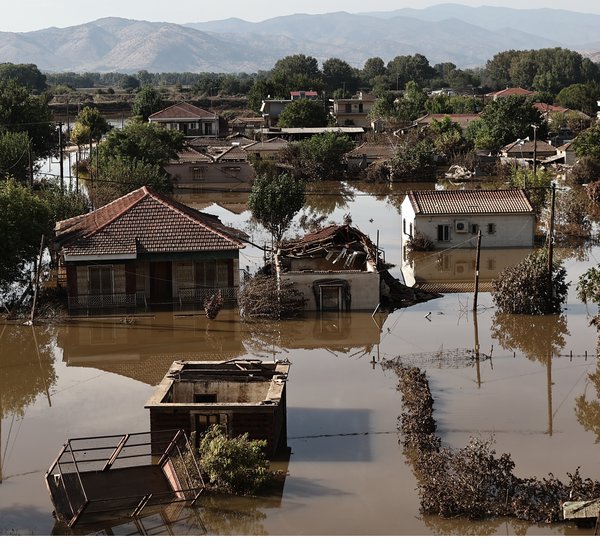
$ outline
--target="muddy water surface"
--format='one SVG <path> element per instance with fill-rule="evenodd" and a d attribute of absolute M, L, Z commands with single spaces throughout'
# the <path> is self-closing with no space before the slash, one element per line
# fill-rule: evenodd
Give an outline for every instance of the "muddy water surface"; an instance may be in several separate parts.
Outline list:
<path fill-rule="evenodd" d="M 212 321 L 195 312 L 144 313 L 130 321 L 118 318 L 81 319 L 54 326 L 0 325 L 0 399 L 1 431 L 0 534 L 46 535 L 65 532 L 56 524 L 43 477 L 66 438 L 149 431 L 149 417 L 144 405 L 174 359 L 288 358 L 292 364 L 288 387 L 288 443 L 292 452 L 282 493 L 266 498 L 205 499 L 195 511 L 169 513 L 170 525 L 153 518 L 103 529 L 114 534 L 301 535 L 589 535 L 569 524 L 535 526 L 507 519 L 479 523 L 421 516 L 415 478 L 402 452 L 396 427 L 402 406 L 395 373 L 382 369 L 380 360 L 401 356 L 426 369 L 435 400 L 435 415 L 444 444 L 460 447 L 472 436 L 495 438 L 495 450 L 512 454 L 518 477 L 554 475 L 564 479 L 580 465 L 582 476 L 600 480 L 600 458 L 597 441 L 600 436 L 600 397 L 589 376 L 597 373 L 596 331 L 588 325 L 591 313 L 575 297 L 572 284 L 566 311 L 557 317 L 502 317 L 496 313 L 489 293 L 480 293 L 476 319 L 472 311 L 472 293 L 456 293 L 388 315 L 365 313 L 320 316 L 308 315 L 302 320 L 268 324 L 241 324 L 236 311 L 224 310 Z M 355 189 L 355 196 L 332 205 L 331 196 L 323 196 L 321 206 L 337 222 L 350 210 L 355 224 L 375 238 L 376 229 L 389 260 L 400 267 L 399 217 L 394 198 L 363 196 Z M 600 250 L 593 248 L 576 261 L 569 251 L 561 251 L 572 283 L 587 266 L 598 264 Z M 206 208 L 232 223 L 247 224 L 247 215 L 213 203 Z M 462 358 L 461 351 L 476 346 L 491 357 L 476 365 Z M 260 250 L 244 250 L 247 265 L 260 262 Z"/>

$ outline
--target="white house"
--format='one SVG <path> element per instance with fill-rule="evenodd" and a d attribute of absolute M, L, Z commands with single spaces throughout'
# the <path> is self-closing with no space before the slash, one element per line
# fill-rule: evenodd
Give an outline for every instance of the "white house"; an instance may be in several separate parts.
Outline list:
<path fill-rule="evenodd" d="M 403 246 L 418 233 L 432 241 L 436 249 L 459 248 L 475 248 L 477 244 L 476 237 L 481 229 L 481 248 L 499 248 L 532 247 L 534 242 L 535 216 L 532 206 L 523 190 L 477 190 L 421 190 L 409 191 L 402 204 L 402 227 L 401 232 Z"/>

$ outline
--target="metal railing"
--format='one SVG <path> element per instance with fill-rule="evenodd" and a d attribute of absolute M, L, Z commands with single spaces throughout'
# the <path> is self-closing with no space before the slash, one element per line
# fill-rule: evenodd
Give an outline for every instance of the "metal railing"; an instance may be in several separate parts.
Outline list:
<path fill-rule="evenodd" d="M 237 300 L 238 292 L 239 288 L 235 287 L 213 288 L 215 287 L 195 287 L 193 288 L 180 288 L 178 293 L 180 305 L 187 302 L 201 302 L 220 292 L 224 301 L 233 301 Z"/>

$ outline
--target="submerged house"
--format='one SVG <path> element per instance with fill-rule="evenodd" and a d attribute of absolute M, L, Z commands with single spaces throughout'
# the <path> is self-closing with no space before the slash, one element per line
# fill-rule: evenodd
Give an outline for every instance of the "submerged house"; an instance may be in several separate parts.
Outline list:
<path fill-rule="evenodd" d="M 69 309 L 84 309 L 129 307 L 202 301 L 219 290 L 225 300 L 236 300 L 239 283 L 239 250 L 244 248 L 245 233 L 222 224 L 218 217 L 200 212 L 146 187 L 142 187 L 90 213 L 58 222 L 55 227 L 55 248 L 59 261 L 60 283 L 66 285 Z"/>
<path fill-rule="evenodd" d="M 380 276 L 378 268 L 378 250 L 368 237 L 359 230 L 347 224 L 342 225 L 331 225 L 315 232 L 310 233 L 297 240 L 285 242 L 278 251 L 275 260 L 278 276 L 293 283 L 307 301 L 306 310 L 327 311 L 374 310 L 380 302 Z"/>
<path fill-rule="evenodd" d="M 168 129 L 176 130 L 182 132 L 187 138 L 202 137 L 217 138 L 220 136 L 222 123 L 218 115 L 214 113 L 195 106 L 187 102 L 181 102 L 177 104 L 172 105 L 152 114 L 148 118 L 149 122 L 155 123 L 163 126 Z"/>
<path fill-rule="evenodd" d="M 247 433 L 251 440 L 267 440 L 266 456 L 270 458 L 287 455 L 287 441 L 286 383 L 290 367 L 289 361 L 264 362 L 260 360 L 234 359 L 223 362 L 175 361 L 145 406 L 150 412 L 150 426 L 153 433 L 182 430 L 188 435 L 195 434 L 196 446 L 202 434 L 212 425 L 221 425 L 229 437 L 236 437 Z"/>
<path fill-rule="evenodd" d="M 476 235 L 481 229 L 481 248 L 524 247 L 532 247 L 534 243 L 535 217 L 533 207 L 522 189 L 495 190 L 476 190 L 417 190 L 408 192 L 401 206 L 402 220 L 402 245 L 419 234 L 429 239 L 436 249 L 445 249 L 453 247 L 476 248 Z"/>

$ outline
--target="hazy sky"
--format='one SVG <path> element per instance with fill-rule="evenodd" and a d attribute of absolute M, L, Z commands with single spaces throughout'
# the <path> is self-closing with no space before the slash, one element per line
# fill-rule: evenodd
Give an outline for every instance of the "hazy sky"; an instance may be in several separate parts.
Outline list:
<path fill-rule="evenodd" d="M 387 11 L 405 7 L 420 8 L 445 3 L 441 1 L 429 0 L 338 0 L 305 0 L 301 3 L 277 0 L 232 0 L 221 2 L 209 0 L 177 0 L 172 2 L 161 0 L 102 0 L 94 2 L 75 2 L 71 0 L 4 0 L 0 17 L 0 31 L 23 32 L 51 27 L 66 27 L 92 21 L 99 18 L 111 16 L 142 20 L 181 23 L 208 21 L 236 17 L 249 21 L 261 21 L 273 17 L 298 13 L 318 14 L 339 11 L 354 13 L 369 11 Z M 519 8 L 550 8 L 600 14 L 600 2 L 596 0 L 571 0 L 567 2 L 554 0 L 503 0 L 455 0 L 455 3 L 472 6 L 486 5 Z"/>

